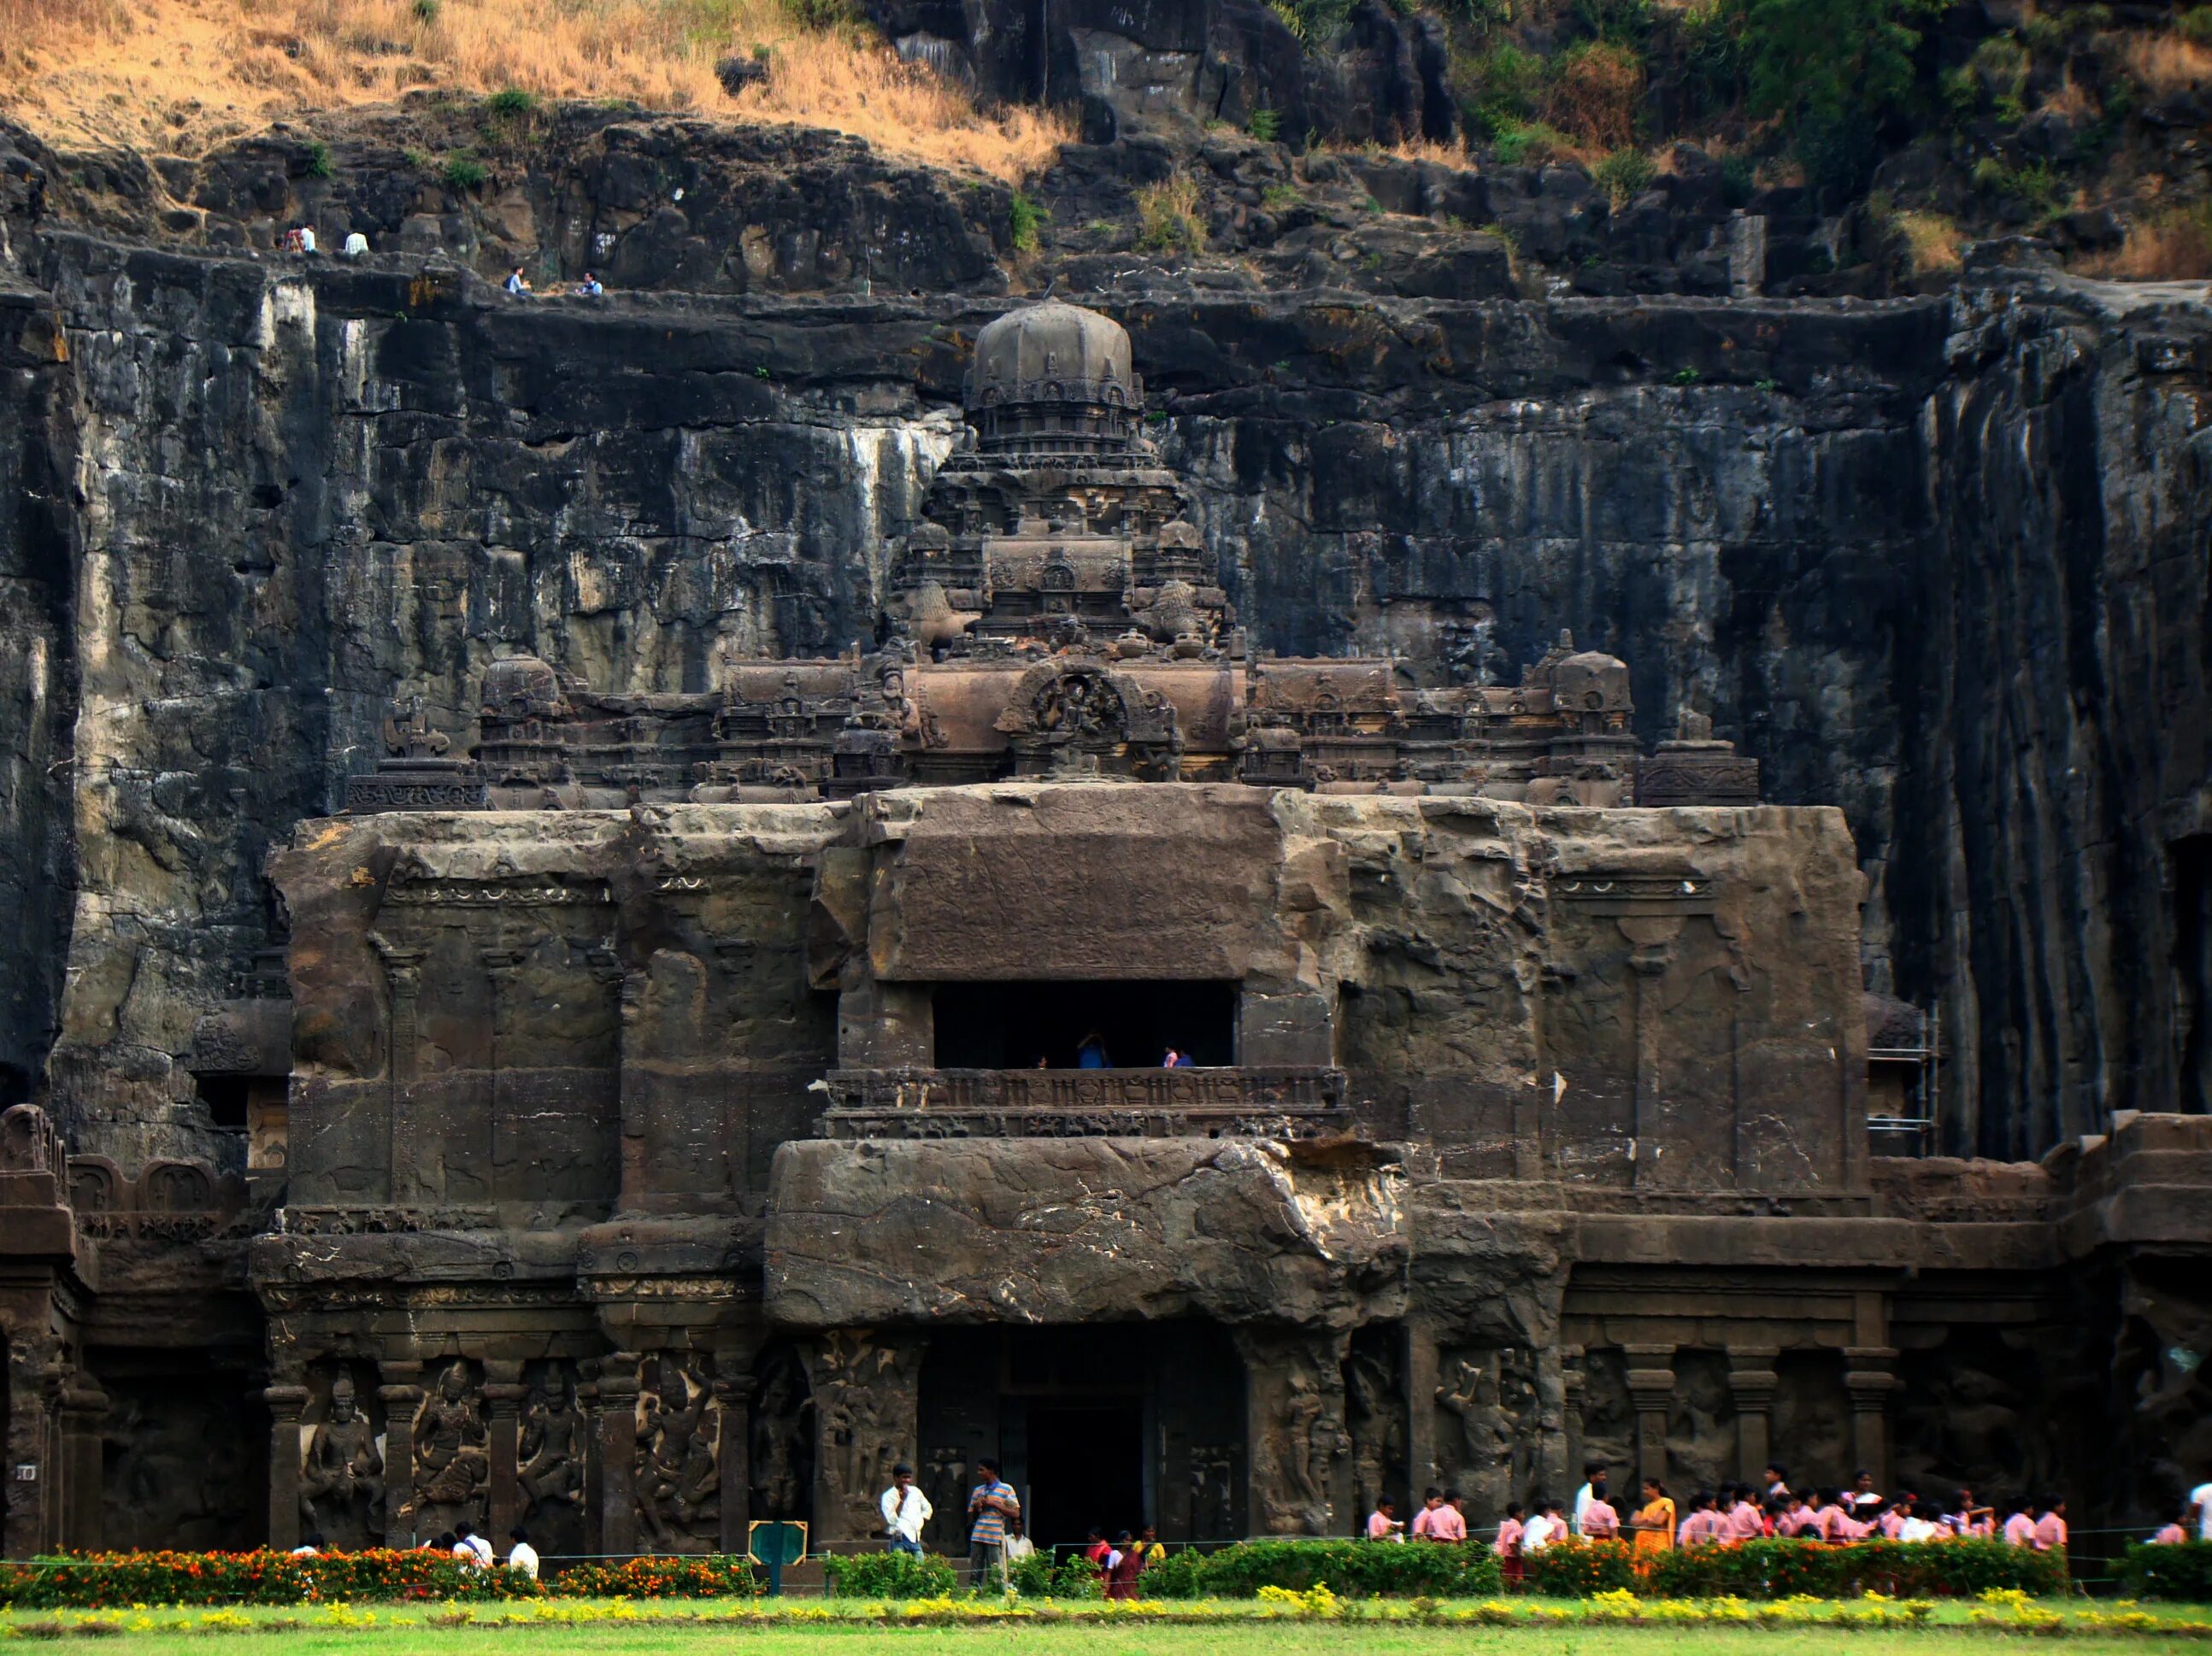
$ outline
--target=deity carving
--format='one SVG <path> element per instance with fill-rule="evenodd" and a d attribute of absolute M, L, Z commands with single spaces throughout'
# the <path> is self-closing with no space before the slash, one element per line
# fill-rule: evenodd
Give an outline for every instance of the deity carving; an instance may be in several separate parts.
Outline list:
<path fill-rule="evenodd" d="M 308 1429 L 303 1445 L 299 1504 L 302 1533 L 322 1533 L 334 1546 L 364 1546 L 382 1537 L 386 1471 L 379 1438 L 370 1421 L 360 1411 L 355 1383 L 349 1374 L 341 1370 L 331 1381 L 328 1416 Z"/>
<path fill-rule="evenodd" d="M 821 1463 L 817 1471 L 824 1495 L 863 1532 L 872 1527 L 874 1501 L 890 1479 L 892 1467 L 910 1453 L 918 1398 L 920 1345 L 910 1342 L 889 1343 L 864 1330 L 827 1335 L 809 1350 L 809 1365 L 817 1417 Z"/>
<path fill-rule="evenodd" d="M 1369 1511 L 1379 1495 L 1407 1483 L 1405 1424 L 1399 1398 L 1399 1373 L 1393 1355 L 1387 1350 L 1356 1350 L 1345 1368 L 1356 1501 L 1358 1511 Z"/>
<path fill-rule="evenodd" d="M 1735 1410 L 1727 1377 L 1727 1359 L 1722 1352 L 1685 1350 L 1677 1352 L 1673 1362 L 1676 1380 L 1667 1440 L 1669 1474 L 1688 1488 L 1714 1488 L 1732 1476 L 1737 1453 Z"/>
<path fill-rule="evenodd" d="M 526 1514 L 532 1521 L 553 1516 L 562 1507 L 580 1510 L 584 1504 L 584 1414 L 577 1407 L 566 1374 L 550 1364 L 532 1376 L 530 1395 L 522 1404 L 522 1436 L 515 1447 L 516 1480 L 521 1489 Z"/>
<path fill-rule="evenodd" d="M 469 1364 L 458 1358 L 446 1366 L 423 1399 L 414 1424 L 415 1473 L 413 1508 L 419 1533 L 437 1533 L 465 1519 L 480 1525 L 486 1520 L 484 1490 L 489 1477 L 489 1436 L 480 1392 Z"/>
<path fill-rule="evenodd" d="M 719 1544 L 720 1500 L 719 1448 L 723 1412 L 699 1356 L 664 1354 L 645 1360 L 636 1406 L 637 1461 L 634 1489 L 641 1539 L 652 1550 L 687 1554 L 710 1552 Z"/>
<path fill-rule="evenodd" d="M 802 1512 L 811 1481 L 809 1445 L 812 1437 L 806 1417 L 812 1407 L 804 1368 L 788 1347 L 777 1347 L 764 1356 L 757 1367 L 759 1386 L 751 1421 L 751 1471 L 754 1482 L 753 1517 L 788 1519 Z"/>
<path fill-rule="evenodd" d="M 1449 1480 L 1483 1510 L 1499 1511 L 1509 1499 L 1525 1498 L 1538 1479 L 1537 1393 L 1532 1355 L 1516 1348 L 1480 1350 L 1449 1364 L 1435 1395 L 1437 1408 L 1459 1422 L 1455 1444 L 1447 1439 L 1439 1445 Z"/>

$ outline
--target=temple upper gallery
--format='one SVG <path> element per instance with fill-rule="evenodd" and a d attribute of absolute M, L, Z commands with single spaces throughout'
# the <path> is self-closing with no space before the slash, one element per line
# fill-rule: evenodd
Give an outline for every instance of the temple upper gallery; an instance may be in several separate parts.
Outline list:
<path fill-rule="evenodd" d="M 33 1105 L 0 1117 L 0 1309 L 9 1339 L 7 1547 L 410 1543 L 457 1522 L 526 1526 L 547 1554 L 738 1550 L 751 1519 L 805 1518 L 817 1545 L 866 1541 L 893 1464 L 911 1462 L 938 1509 L 930 1544 L 957 1551 L 970 1473 L 994 1459 L 1047 1543 L 1150 1520 L 1167 1539 L 1348 1532 L 1377 1494 L 1455 1483 L 1478 1526 L 1595 1459 L 1695 1487 L 1786 1459 L 1801 1480 L 2063 1492 L 2094 1521 L 2139 1521 L 2196 1480 L 2212 1435 L 2183 1358 L 2212 1338 L 2203 1253 L 2212 1121 L 2133 1114 L 2034 1163 L 1961 1162 L 1909 1152 L 1936 1042 L 1860 987 L 1861 871 L 1837 809 L 1760 803 L 1758 768 L 1692 711 L 1674 739 L 1639 749 L 1624 663 L 1565 639 L 1505 685 L 1478 640 L 1441 661 L 1270 658 L 1245 639 L 1187 485 L 1149 444 L 1127 336 L 1106 317 L 1050 301 L 1012 311 L 977 336 L 965 441 L 937 471 L 923 518 L 890 554 L 880 631 L 833 659 L 725 661 L 698 695 L 607 695 L 526 655 L 489 666 L 470 731 L 439 731 L 404 686 L 383 761 L 271 858 L 290 938 L 198 1033 L 194 1069 L 241 1124 L 232 1164 L 76 1155 Z"/>

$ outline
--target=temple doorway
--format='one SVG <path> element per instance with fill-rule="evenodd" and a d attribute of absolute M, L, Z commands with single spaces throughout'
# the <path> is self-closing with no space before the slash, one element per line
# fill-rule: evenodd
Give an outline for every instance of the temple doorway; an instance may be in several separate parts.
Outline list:
<path fill-rule="evenodd" d="M 1243 1365 L 1225 1331 L 1217 1325 L 1193 1321 L 1029 1327 L 944 1327 L 932 1333 L 921 1377 L 918 1475 L 936 1510 L 927 1544 L 946 1554 L 966 1551 L 965 1501 L 979 1459 L 993 1459 L 1022 1498 L 1031 1536 L 1040 1545 L 1079 1544 L 1093 1524 L 1109 1532 L 1155 1523 L 1164 1540 L 1216 1539 L 1244 1533 L 1244 1386 Z"/>
<path fill-rule="evenodd" d="M 1188 1053 L 1198 1066 L 1227 1066 L 1236 1063 L 1237 983 L 1209 980 L 1108 981 L 1054 982 L 945 982 L 933 986 L 934 1064 L 939 1069 L 1012 1069 L 1078 1067 L 1078 1049 L 1089 1035 L 1096 1034 L 1112 1068 L 1149 1068 L 1159 1065 L 1168 1048 Z"/>

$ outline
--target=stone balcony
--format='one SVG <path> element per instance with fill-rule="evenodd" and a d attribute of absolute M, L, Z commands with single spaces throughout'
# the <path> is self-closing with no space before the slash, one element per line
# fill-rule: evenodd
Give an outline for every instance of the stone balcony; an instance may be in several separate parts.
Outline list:
<path fill-rule="evenodd" d="M 817 1125 L 820 1136 L 830 1138 L 1023 1137 L 1119 1137 L 1316 1138 L 1343 1132 L 1349 1125 L 1345 1073 L 1329 1067 L 1080 1070 L 839 1070 L 825 1077 L 830 1105 Z"/>

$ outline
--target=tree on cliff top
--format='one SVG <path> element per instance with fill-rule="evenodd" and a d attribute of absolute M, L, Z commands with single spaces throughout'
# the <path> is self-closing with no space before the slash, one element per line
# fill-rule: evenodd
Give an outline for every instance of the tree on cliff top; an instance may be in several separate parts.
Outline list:
<path fill-rule="evenodd" d="M 1850 191 L 1862 184 L 1875 157 L 1875 135 L 1881 122 L 1905 106 L 1915 81 L 1914 56 L 1927 24 L 1944 12 L 1948 0 L 1723 0 L 1744 71 L 1747 111 L 1757 118 L 1782 118 L 1811 182 L 1826 192 Z"/>

